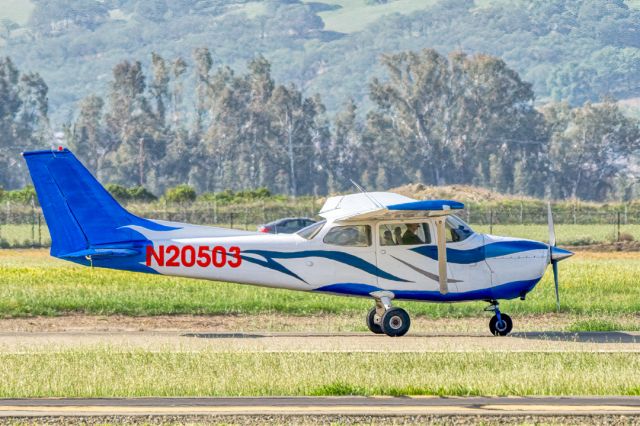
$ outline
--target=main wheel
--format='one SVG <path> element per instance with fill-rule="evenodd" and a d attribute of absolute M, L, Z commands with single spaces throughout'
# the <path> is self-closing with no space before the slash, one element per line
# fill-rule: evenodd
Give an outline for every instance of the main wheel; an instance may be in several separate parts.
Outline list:
<path fill-rule="evenodd" d="M 394 337 L 402 336 L 408 332 L 410 325 L 410 318 L 407 312 L 400 308 L 391 308 L 384 313 L 381 319 L 381 327 L 383 332 L 389 336 Z"/>
<path fill-rule="evenodd" d="M 376 334 L 382 334 L 384 333 L 382 329 L 380 324 L 381 322 L 380 318 L 376 324 L 375 318 L 376 314 L 376 308 L 374 307 L 368 312 L 366 322 L 368 327 L 370 331 Z"/>
<path fill-rule="evenodd" d="M 507 314 L 501 313 L 501 320 L 500 322 L 495 314 L 490 321 L 489 326 L 491 333 L 496 336 L 506 336 L 511 332 L 513 325 L 511 318 Z"/>

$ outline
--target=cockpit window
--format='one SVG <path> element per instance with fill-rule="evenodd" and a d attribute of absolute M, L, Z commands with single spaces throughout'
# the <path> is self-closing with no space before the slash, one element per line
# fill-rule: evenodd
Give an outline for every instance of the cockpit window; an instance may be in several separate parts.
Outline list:
<path fill-rule="evenodd" d="M 431 243 L 431 239 L 428 223 L 389 223 L 380 225 L 379 229 L 380 241 L 380 246 L 401 245 L 412 245 L 427 244 Z"/>
<path fill-rule="evenodd" d="M 350 225 L 348 226 L 335 226 L 326 234 L 323 240 L 325 243 L 342 246 L 347 246 L 366 247 L 371 245 L 371 228 L 367 225 Z"/>
<path fill-rule="evenodd" d="M 462 241 L 466 239 L 473 234 L 472 229 L 463 221 L 455 215 L 449 215 L 446 220 L 446 242 L 458 242 Z"/>
<path fill-rule="evenodd" d="M 301 237 L 306 239 L 309 240 L 313 239 L 323 227 L 325 225 L 326 221 L 319 221 L 321 222 L 314 223 L 304 228 L 297 232 L 297 235 L 301 236 Z"/>

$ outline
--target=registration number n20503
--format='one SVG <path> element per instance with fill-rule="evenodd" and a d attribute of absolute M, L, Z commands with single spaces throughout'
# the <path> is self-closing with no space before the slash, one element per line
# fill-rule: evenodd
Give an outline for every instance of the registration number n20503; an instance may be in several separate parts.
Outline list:
<path fill-rule="evenodd" d="M 233 246 L 226 248 L 222 246 L 198 246 L 184 245 L 180 246 L 174 245 L 160 245 L 156 246 L 147 246 L 146 251 L 146 265 L 150 266 L 154 265 L 164 267 L 210 267 L 220 268 L 226 266 L 233 268 L 239 267 L 242 263 L 242 259 L 240 255 L 241 251 L 239 247 Z"/>

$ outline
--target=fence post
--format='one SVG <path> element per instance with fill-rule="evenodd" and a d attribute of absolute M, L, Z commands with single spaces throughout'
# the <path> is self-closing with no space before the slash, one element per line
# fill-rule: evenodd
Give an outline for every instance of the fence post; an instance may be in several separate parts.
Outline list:
<path fill-rule="evenodd" d="M 217 197 L 217 193 L 214 192 L 214 219 L 214 224 L 217 224 L 218 222 L 218 212 Z"/>
<path fill-rule="evenodd" d="M 39 211 L 37 216 L 38 226 L 38 243 L 39 247 L 42 247 L 42 232 L 41 215 Z"/>
<path fill-rule="evenodd" d="M 229 213 L 230 219 L 230 228 L 233 228 L 234 224 L 233 221 L 234 223 L 234 213 L 232 212 Z"/>
<path fill-rule="evenodd" d="M 490 209 L 490 227 L 489 234 L 493 234 L 493 216 L 494 214 L 493 209 Z"/>
<path fill-rule="evenodd" d="M 467 223 L 470 224 L 471 222 L 471 207 L 470 203 L 467 207 Z"/>
<path fill-rule="evenodd" d="M 33 196 L 32 196 L 30 201 L 32 213 L 31 218 L 31 243 L 32 249 L 35 245 L 35 226 L 36 222 L 35 201 Z"/>
<path fill-rule="evenodd" d="M 520 224 L 523 225 L 523 201 L 521 201 L 520 206 Z"/>
<path fill-rule="evenodd" d="M 620 229 L 621 225 L 621 213 L 619 210 L 617 213 L 617 239 L 618 243 L 620 241 L 621 231 Z"/>

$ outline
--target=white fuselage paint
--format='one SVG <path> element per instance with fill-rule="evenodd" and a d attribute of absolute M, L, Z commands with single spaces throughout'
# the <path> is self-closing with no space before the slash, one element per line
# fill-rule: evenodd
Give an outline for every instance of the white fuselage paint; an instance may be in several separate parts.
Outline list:
<path fill-rule="evenodd" d="M 308 240 L 296 234 L 267 234 L 157 221 L 180 229 L 166 231 L 153 231 L 137 226 L 129 226 L 152 242 L 154 247 L 175 245 L 181 249 L 186 246 L 199 247 L 221 246 L 228 250 L 238 246 L 243 259 L 239 267 L 185 266 L 160 266 L 154 261 L 146 265 L 159 274 L 257 285 L 269 287 L 308 291 L 334 285 L 364 285 L 395 293 L 410 292 L 439 292 L 437 260 L 411 250 L 414 246 L 381 246 L 377 221 L 362 221 L 372 229 L 372 244 L 368 247 L 347 247 L 323 243 L 323 238 L 330 229 L 340 223 L 329 220 L 313 238 Z M 458 264 L 456 256 L 448 253 L 481 250 L 494 243 L 535 243 L 533 241 L 474 233 L 463 242 L 447 242 L 449 291 L 454 298 L 442 301 L 472 300 L 477 297 L 456 299 L 454 295 L 494 288 L 514 282 L 533 282 L 531 289 L 543 275 L 549 260 L 547 244 L 539 243 L 535 248 Z M 426 300 L 421 296 L 416 297 L 407 296 L 402 298 Z M 254 250 L 267 252 L 267 254 L 253 252 Z"/>

